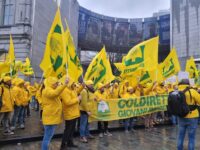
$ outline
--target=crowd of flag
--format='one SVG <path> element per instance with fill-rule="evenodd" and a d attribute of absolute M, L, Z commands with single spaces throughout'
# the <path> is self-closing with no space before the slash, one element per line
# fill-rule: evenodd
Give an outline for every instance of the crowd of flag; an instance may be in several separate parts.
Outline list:
<path fill-rule="evenodd" d="M 169 54 L 166 58 L 162 63 L 158 63 L 158 47 L 159 37 L 155 37 L 139 44 L 135 46 L 122 58 L 122 62 L 113 63 L 120 72 L 120 76 L 113 76 L 112 70 L 109 58 L 106 52 L 105 46 L 101 49 L 99 53 L 95 56 L 89 65 L 83 78 L 83 71 L 80 60 L 76 52 L 76 48 L 68 25 L 65 18 L 66 27 L 65 31 L 64 29 L 59 8 L 58 8 L 51 27 L 49 32 L 47 36 L 45 49 L 44 54 L 40 67 L 43 72 L 43 77 L 47 78 L 47 77 L 51 76 L 59 78 L 59 79 L 66 75 L 70 77 L 74 82 L 79 82 L 81 78 L 82 81 L 93 80 L 95 89 L 99 83 L 108 84 L 115 80 L 119 80 L 121 82 L 128 80 L 131 86 L 135 87 L 138 83 L 143 84 L 152 83 L 156 81 L 158 82 L 162 82 L 171 77 L 177 74 L 181 69 L 177 55 L 176 51 L 173 47 Z M 5 61 L 0 63 L 0 73 L 1 77 L 8 76 L 14 77 L 18 76 L 19 72 L 27 76 L 33 76 L 34 72 L 29 58 L 26 58 L 25 63 L 15 59 L 14 45 L 11 34 L 10 36 L 10 43 L 8 53 Z M 189 73 L 189 77 L 197 81 L 199 74 L 193 57 L 187 60 L 186 65 L 185 71 Z"/>

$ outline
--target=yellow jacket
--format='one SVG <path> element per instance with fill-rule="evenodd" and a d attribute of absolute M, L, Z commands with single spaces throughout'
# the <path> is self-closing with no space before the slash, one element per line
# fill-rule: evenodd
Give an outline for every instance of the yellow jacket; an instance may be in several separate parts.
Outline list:
<path fill-rule="evenodd" d="M 191 94 L 192 98 L 191 100 L 190 95 L 189 91 L 188 91 L 185 93 L 186 99 L 187 104 L 190 105 L 200 105 L 200 95 L 196 90 L 192 89 L 190 89 Z M 197 109 L 196 109 L 192 111 L 184 118 L 197 118 L 199 117 L 199 113 Z M 188 85 L 179 85 L 179 90 L 183 91 L 187 86 L 188 88 Z"/>
<path fill-rule="evenodd" d="M 125 93 L 126 92 L 128 87 L 127 86 L 123 84 L 123 85 L 120 86 L 119 95 L 121 97 L 123 97 L 123 93 L 124 95 Z"/>
<path fill-rule="evenodd" d="M 86 89 L 84 88 L 80 94 L 81 95 L 80 110 L 83 111 L 87 112 L 91 112 L 93 108 L 93 104 L 95 96 L 94 93 L 92 93 Z"/>
<path fill-rule="evenodd" d="M 136 93 L 133 93 L 131 94 L 127 92 L 125 93 L 123 98 L 127 99 L 130 98 L 135 98 L 138 97 L 134 94 Z"/>
<path fill-rule="evenodd" d="M 31 98 L 30 95 L 29 91 L 28 91 L 25 89 L 23 89 L 23 93 L 20 94 L 23 94 L 22 104 L 23 106 L 27 106 Z"/>
<path fill-rule="evenodd" d="M 68 88 L 65 88 L 60 97 L 62 101 L 63 111 L 64 116 L 64 120 L 70 120 L 80 117 L 79 103 L 77 94 L 75 90 L 72 90 Z"/>
<path fill-rule="evenodd" d="M 37 89 L 33 86 L 28 86 L 28 90 L 30 94 L 30 97 L 35 96 L 37 91 Z"/>
<path fill-rule="evenodd" d="M 115 99 L 119 98 L 119 88 L 111 87 L 110 90 L 110 98 Z"/>
<path fill-rule="evenodd" d="M 20 106 L 24 105 L 23 104 L 24 94 L 23 95 L 24 91 L 22 88 L 21 88 L 17 86 L 14 86 L 13 91 L 13 97 L 15 105 Z"/>
<path fill-rule="evenodd" d="M 41 91 L 38 89 L 36 93 L 35 99 L 36 97 L 36 99 L 41 106 L 42 102 L 42 98 Z"/>
<path fill-rule="evenodd" d="M 102 101 L 100 100 L 106 101 L 108 98 L 107 93 L 106 95 L 105 90 L 102 94 L 100 91 L 101 90 L 97 90 L 95 93 L 95 97 L 97 100 L 98 101 Z"/>
<path fill-rule="evenodd" d="M 167 94 L 168 92 L 166 91 L 168 90 L 164 88 L 166 87 L 157 86 L 155 90 L 157 94 Z"/>
<path fill-rule="evenodd" d="M 13 93 L 11 89 L 5 85 L 2 85 L 2 87 L 0 87 L 0 95 L 2 95 L 2 102 L 3 104 L 1 109 L 0 110 L 1 114 L 3 112 L 12 112 L 14 108 L 14 103 L 13 99 L 12 94 Z M 3 88 L 3 94 L 1 93 L 2 91 Z"/>
<path fill-rule="evenodd" d="M 108 95 L 107 96 L 107 99 L 110 99 L 111 97 L 110 88 L 105 87 L 104 90 L 104 94 Z"/>
<path fill-rule="evenodd" d="M 42 106 L 43 104 L 42 120 L 44 125 L 53 125 L 60 124 L 62 121 L 62 104 L 60 99 L 60 95 L 66 87 L 66 85 L 61 85 L 54 89 L 51 87 L 53 84 L 57 82 L 58 81 L 54 78 L 50 77 L 46 79 L 45 80 L 45 87 L 43 91 L 42 92 Z"/>
<path fill-rule="evenodd" d="M 153 85 L 143 88 L 143 92 L 144 96 L 153 95 L 154 95 L 154 92 L 152 91 Z"/>

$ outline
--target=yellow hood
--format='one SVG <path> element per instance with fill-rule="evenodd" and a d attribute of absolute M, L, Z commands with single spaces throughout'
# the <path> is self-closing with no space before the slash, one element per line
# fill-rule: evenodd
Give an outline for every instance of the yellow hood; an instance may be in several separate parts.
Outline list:
<path fill-rule="evenodd" d="M 18 86 L 22 84 L 24 84 L 24 80 L 20 78 L 16 78 L 14 83 L 17 87 Z"/>
<path fill-rule="evenodd" d="M 89 81 L 85 81 L 85 84 L 88 85 L 93 85 L 94 84 L 92 80 L 87 80 Z"/>
<path fill-rule="evenodd" d="M 7 82 L 12 80 L 11 77 L 7 76 L 6 75 L 3 79 L 4 82 Z"/>
<path fill-rule="evenodd" d="M 58 79 L 54 77 L 49 77 L 44 80 L 44 85 L 48 87 L 50 87 L 56 83 L 57 81 L 58 83 Z"/>

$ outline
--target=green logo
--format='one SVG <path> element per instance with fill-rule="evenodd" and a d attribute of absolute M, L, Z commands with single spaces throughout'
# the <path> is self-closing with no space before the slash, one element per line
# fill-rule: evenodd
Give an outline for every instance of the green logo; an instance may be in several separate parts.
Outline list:
<path fill-rule="evenodd" d="M 163 71 L 163 75 L 164 77 L 168 77 L 169 76 L 175 72 L 175 66 L 172 58 L 171 58 L 168 64 L 166 65 L 168 66 L 164 66 L 162 70 Z M 169 69 L 166 69 L 167 68 Z"/>
<path fill-rule="evenodd" d="M 98 68 L 97 69 L 98 63 L 98 58 L 94 61 L 97 61 L 95 63 L 92 67 L 92 69 L 88 76 L 88 79 L 90 79 L 95 72 L 96 72 Z"/>
<path fill-rule="evenodd" d="M 196 77 L 195 68 L 192 66 L 190 66 L 190 72 L 191 78 L 195 78 Z"/>
<path fill-rule="evenodd" d="M 98 113 L 98 115 L 104 116 L 108 114 L 110 111 L 109 103 L 104 101 L 100 101 L 98 104 L 98 109 L 97 107 Z"/>
<path fill-rule="evenodd" d="M 94 85 L 95 85 L 105 76 L 106 72 L 106 68 L 103 62 L 103 60 L 100 60 L 100 64 L 99 64 L 102 68 L 101 70 L 100 67 L 98 67 L 98 71 L 100 68 L 99 74 L 99 76 L 95 78 L 94 79 Z"/>
<path fill-rule="evenodd" d="M 50 55 L 50 59 L 53 66 L 54 71 L 56 72 L 58 69 L 62 64 L 63 58 L 62 60 L 63 49 L 61 41 L 62 41 L 62 33 L 61 26 L 57 24 L 54 29 L 54 31 L 51 36 L 50 43 L 50 49 L 51 47 Z"/>
<path fill-rule="evenodd" d="M 145 71 L 145 72 L 142 76 L 140 80 L 140 82 L 145 80 L 149 78 L 150 78 L 149 72 L 147 71 Z"/>
<path fill-rule="evenodd" d="M 142 55 L 141 57 L 136 57 L 135 60 L 130 59 L 126 60 L 125 61 L 125 65 L 127 66 L 139 64 L 143 62 L 144 62 L 144 53 L 145 45 L 141 45 L 143 46 L 140 46 L 140 51 Z M 134 55 L 139 51 L 135 50 L 132 55 L 134 56 Z"/>

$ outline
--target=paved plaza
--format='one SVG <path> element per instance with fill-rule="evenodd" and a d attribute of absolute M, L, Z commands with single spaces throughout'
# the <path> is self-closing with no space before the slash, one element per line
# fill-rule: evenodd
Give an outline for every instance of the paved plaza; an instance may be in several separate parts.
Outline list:
<path fill-rule="evenodd" d="M 94 140 L 90 140 L 88 144 L 83 144 L 79 142 L 79 138 L 75 138 L 75 143 L 79 146 L 78 150 L 175 150 L 176 148 L 176 143 L 177 127 L 175 126 L 162 126 L 164 127 L 159 127 L 154 130 L 150 131 L 146 131 L 143 129 L 137 129 L 135 133 L 126 133 L 122 131 L 120 131 L 112 132 L 113 136 L 112 137 L 108 137 L 100 138 L 96 135 Z M 40 150 L 41 145 L 41 141 L 37 141 L 39 142 L 25 143 L 20 143 L 13 145 L 9 145 L 1 147 L 0 148 L 2 150 Z M 59 150 L 61 139 L 56 139 L 51 142 L 50 150 Z M 200 128 L 197 133 L 197 141 L 199 141 L 200 139 Z M 200 143 L 196 141 L 196 150 L 200 149 Z M 187 149 L 187 144 L 188 140 L 186 136 L 185 149 Z"/>

